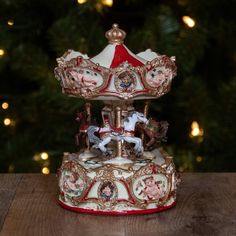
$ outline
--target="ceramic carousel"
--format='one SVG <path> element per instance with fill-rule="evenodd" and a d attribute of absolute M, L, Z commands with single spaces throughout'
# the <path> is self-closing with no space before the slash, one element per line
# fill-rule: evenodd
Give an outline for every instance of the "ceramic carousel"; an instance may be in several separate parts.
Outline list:
<path fill-rule="evenodd" d="M 148 116 L 150 100 L 160 97 L 169 91 L 172 79 L 176 74 L 175 58 L 157 54 L 149 49 L 138 54 L 132 53 L 123 43 L 126 33 L 115 24 L 105 35 L 109 43 L 100 54 L 91 58 L 84 54 L 69 49 L 62 57 L 57 59 L 58 65 L 55 69 L 56 78 L 60 81 L 63 92 L 68 95 L 85 99 L 85 110 L 77 113 L 77 120 L 80 124 L 79 132 L 76 136 L 77 143 L 81 147 L 79 153 L 64 153 L 63 161 L 58 173 L 60 191 L 59 202 L 62 207 L 75 211 L 99 214 L 136 214 L 158 212 L 173 207 L 176 203 L 176 188 L 179 182 L 172 157 L 160 147 L 160 142 L 165 140 L 168 127 L 167 121 L 158 121 Z M 91 113 L 91 100 L 102 100 L 104 104 L 101 114 L 102 121 L 100 125 L 95 122 Z M 142 111 L 137 111 L 133 104 L 133 100 L 145 100 Z"/>

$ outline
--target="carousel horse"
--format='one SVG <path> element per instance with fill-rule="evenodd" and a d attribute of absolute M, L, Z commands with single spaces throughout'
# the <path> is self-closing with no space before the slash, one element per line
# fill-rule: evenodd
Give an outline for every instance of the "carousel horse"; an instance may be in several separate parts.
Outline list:
<path fill-rule="evenodd" d="M 90 126 L 88 127 L 87 132 L 89 139 L 90 142 L 93 143 L 95 148 L 99 148 L 104 154 L 108 156 L 112 154 L 111 153 L 106 147 L 106 146 L 109 142 L 113 140 L 120 141 L 125 141 L 129 143 L 133 143 L 135 145 L 134 149 L 136 156 L 140 156 L 142 154 L 143 150 L 142 140 L 139 138 L 134 136 L 135 130 L 135 126 L 137 122 L 142 122 L 146 124 L 148 123 L 148 119 L 145 117 L 143 113 L 135 112 L 131 112 L 126 119 L 125 119 L 123 124 L 123 128 L 116 128 L 112 127 L 109 123 L 106 123 L 104 127 Z M 99 136 L 99 137 L 93 133 L 98 132 Z"/>
<path fill-rule="evenodd" d="M 95 122 L 97 121 L 91 120 L 90 114 L 89 116 L 86 111 L 84 111 L 78 112 L 80 111 L 76 112 L 76 121 L 79 122 L 79 130 L 77 134 L 76 132 L 75 138 L 75 142 L 76 146 L 81 146 L 81 148 L 84 147 L 88 146 L 87 141 L 87 130 L 89 126 L 93 124 L 93 125 L 97 123 Z"/>
<path fill-rule="evenodd" d="M 137 127 L 137 129 L 146 135 L 149 139 L 145 146 L 145 149 L 150 150 L 156 143 L 164 141 L 164 143 L 167 139 L 166 135 L 167 133 L 168 127 L 169 125 L 167 121 L 162 121 L 158 122 L 155 120 L 151 118 L 149 121 L 148 125 L 143 126 L 145 125 L 139 124 Z"/>

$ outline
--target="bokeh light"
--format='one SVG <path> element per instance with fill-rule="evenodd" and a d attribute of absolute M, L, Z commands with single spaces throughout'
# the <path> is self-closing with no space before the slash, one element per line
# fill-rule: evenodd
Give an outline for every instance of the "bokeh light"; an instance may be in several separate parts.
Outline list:
<path fill-rule="evenodd" d="M 43 167 L 41 171 L 42 171 L 42 173 L 46 175 L 50 173 L 50 169 L 47 167 Z"/>
<path fill-rule="evenodd" d="M 191 17 L 187 16 L 183 16 L 182 19 L 185 24 L 189 27 L 191 28 L 195 26 L 195 22 Z"/>
<path fill-rule="evenodd" d="M 9 19 L 7 23 L 9 26 L 13 26 L 14 25 L 14 21 L 11 19 L 10 20 Z"/>
<path fill-rule="evenodd" d="M 113 5 L 113 0 L 102 0 L 102 4 L 107 6 L 110 7 Z"/>
<path fill-rule="evenodd" d="M 203 161 L 203 157 L 201 156 L 197 156 L 196 159 L 197 162 L 202 162 Z"/>
<path fill-rule="evenodd" d="M 76 1 L 80 4 L 83 4 L 87 2 L 87 0 L 78 0 Z"/>
<path fill-rule="evenodd" d="M 11 125 L 11 119 L 9 118 L 5 118 L 3 122 L 5 126 L 7 126 Z"/>
<path fill-rule="evenodd" d="M 48 159 L 48 153 L 44 152 L 42 152 L 40 156 L 41 156 L 41 159 L 46 160 Z"/>
<path fill-rule="evenodd" d="M 0 49 L 0 56 L 3 56 L 5 53 L 4 49 Z"/>
<path fill-rule="evenodd" d="M 203 135 L 203 129 L 201 129 L 197 121 L 193 121 L 191 125 L 191 130 L 190 137 L 204 136 Z"/>
<path fill-rule="evenodd" d="M 8 109 L 9 105 L 7 102 L 3 102 L 2 105 L 2 109 Z"/>

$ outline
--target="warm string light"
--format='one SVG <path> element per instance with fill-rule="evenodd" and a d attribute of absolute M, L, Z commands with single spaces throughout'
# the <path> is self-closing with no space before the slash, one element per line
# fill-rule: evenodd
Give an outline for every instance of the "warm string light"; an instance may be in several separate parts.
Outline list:
<path fill-rule="evenodd" d="M 4 49 L 0 49 L 0 56 L 3 56 L 5 53 Z"/>
<path fill-rule="evenodd" d="M 203 157 L 201 156 L 197 156 L 196 159 L 197 162 L 202 162 L 203 161 Z"/>
<path fill-rule="evenodd" d="M 40 155 L 36 154 L 33 156 L 33 160 L 36 161 L 40 161 L 41 159 Z"/>
<path fill-rule="evenodd" d="M 113 0 L 102 0 L 96 4 L 96 6 L 97 10 L 101 10 L 102 9 L 102 5 L 104 5 L 110 7 L 113 5 Z M 78 4 L 83 4 L 87 2 L 87 0 L 77 0 Z"/>
<path fill-rule="evenodd" d="M 49 155 L 47 152 L 40 152 L 42 153 L 37 153 L 33 156 L 33 160 L 39 162 L 42 167 L 41 172 L 46 175 L 50 173 L 50 169 L 49 168 L 50 164 Z M 43 161 L 43 162 L 40 161 L 44 160 Z"/>
<path fill-rule="evenodd" d="M 46 175 L 50 173 L 50 169 L 47 167 L 43 167 L 41 171 L 42 173 Z"/>
<path fill-rule="evenodd" d="M 193 121 L 191 125 L 191 128 L 190 137 L 199 137 L 203 136 L 203 132 L 204 134 L 202 127 L 201 129 L 198 123 L 199 122 Z"/>
<path fill-rule="evenodd" d="M 9 19 L 7 23 L 9 26 L 13 26 L 14 25 L 14 21 L 11 19 L 10 20 Z"/>
<path fill-rule="evenodd" d="M 182 19 L 185 24 L 189 27 L 191 28 L 195 26 L 195 22 L 191 17 L 187 16 L 183 16 Z"/>
<path fill-rule="evenodd" d="M 101 3 L 106 6 L 111 7 L 112 7 L 113 3 L 113 0 L 102 0 Z"/>
<path fill-rule="evenodd" d="M 3 122 L 5 126 L 7 126 L 11 125 L 12 122 L 10 118 L 5 118 Z"/>
<path fill-rule="evenodd" d="M 42 153 L 37 153 L 33 156 L 33 160 L 36 161 L 44 160 L 44 161 L 48 160 L 49 156 L 50 155 L 46 152 L 40 152 Z"/>
<path fill-rule="evenodd" d="M 7 108 L 8 110 L 9 104 L 7 102 L 3 102 L 2 105 L 2 109 L 6 110 Z"/>
<path fill-rule="evenodd" d="M 83 4 L 87 2 L 87 0 L 77 0 L 78 4 Z"/>
<path fill-rule="evenodd" d="M 48 159 L 48 153 L 44 152 L 43 151 L 40 155 L 41 159 L 46 160 Z"/>

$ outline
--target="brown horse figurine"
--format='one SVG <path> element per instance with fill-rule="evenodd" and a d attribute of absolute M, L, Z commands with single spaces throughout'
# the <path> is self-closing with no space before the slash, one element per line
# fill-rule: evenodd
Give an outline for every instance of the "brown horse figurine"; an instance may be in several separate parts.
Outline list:
<path fill-rule="evenodd" d="M 145 147 L 145 149 L 149 150 L 153 148 L 153 147 L 156 143 L 164 141 L 164 143 L 167 139 L 166 135 L 167 133 L 168 127 L 169 125 L 167 121 L 162 121 L 158 122 L 155 120 L 151 118 L 150 117 L 149 122 L 147 125 L 139 124 L 137 128 L 139 132 L 140 132 L 146 135 L 149 139 L 146 144 Z"/>
<path fill-rule="evenodd" d="M 80 148 L 83 148 L 88 147 L 89 143 L 87 140 L 87 128 L 91 125 L 96 125 L 97 123 L 96 121 L 91 119 L 91 115 L 89 114 L 85 111 L 77 111 L 76 114 L 76 121 L 79 122 L 79 130 L 77 134 L 76 132 L 75 138 L 75 142 L 76 146 L 80 146 Z"/>
<path fill-rule="evenodd" d="M 75 142 L 76 146 L 80 146 L 82 147 L 86 146 L 86 141 L 85 143 L 86 137 L 86 135 L 87 129 L 89 125 L 90 121 L 89 122 L 89 117 L 87 116 L 86 111 L 82 111 L 82 112 L 77 111 L 76 114 L 76 121 L 80 123 L 78 133 L 76 133 L 75 138 Z"/>

